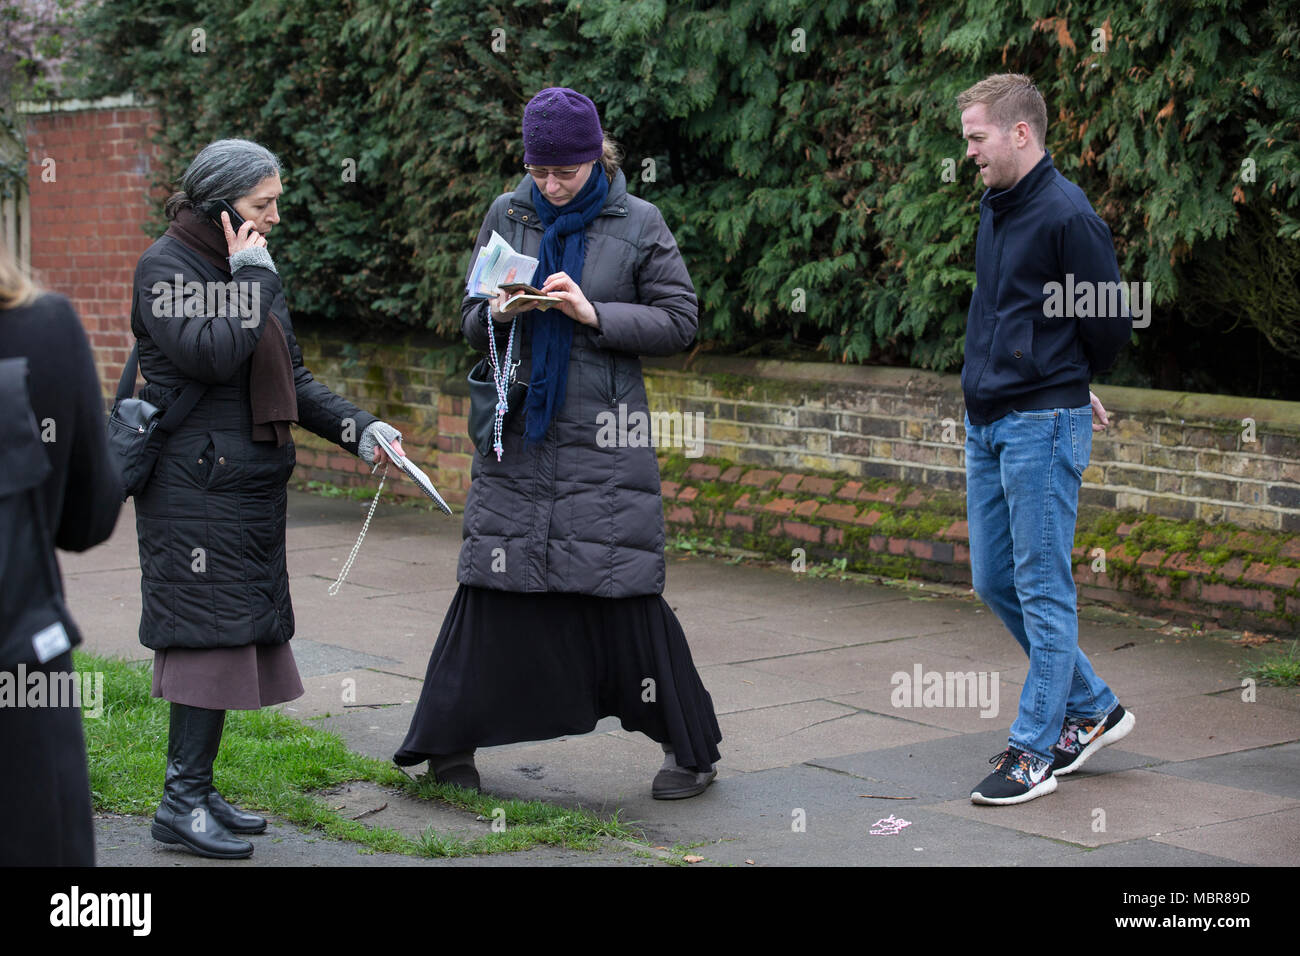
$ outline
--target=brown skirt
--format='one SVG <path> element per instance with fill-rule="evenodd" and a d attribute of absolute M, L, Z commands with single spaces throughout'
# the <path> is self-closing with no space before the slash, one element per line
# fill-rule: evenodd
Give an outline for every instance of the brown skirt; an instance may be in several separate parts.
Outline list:
<path fill-rule="evenodd" d="M 303 695 L 304 689 L 288 642 L 278 645 L 248 645 L 231 648 L 197 649 L 160 649 L 155 651 L 152 695 L 175 703 L 215 710 L 252 710 L 295 699 Z"/>

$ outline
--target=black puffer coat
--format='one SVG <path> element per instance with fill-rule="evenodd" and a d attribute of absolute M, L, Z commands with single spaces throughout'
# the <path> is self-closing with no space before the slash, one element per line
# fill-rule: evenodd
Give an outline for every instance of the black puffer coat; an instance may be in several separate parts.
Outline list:
<path fill-rule="evenodd" d="M 150 648 L 204 648 L 285 643 L 294 634 L 294 625 L 285 560 L 286 486 L 295 464 L 294 443 L 253 442 L 249 385 L 250 361 L 271 313 L 284 329 L 292 361 L 300 424 L 355 454 L 362 431 L 376 419 L 315 380 L 303 364 L 278 275 L 269 269 L 244 265 L 232 275 L 177 239 L 163 235 L 140 257 L 135 276 L 136 305 L 131 327 L 139 343 L 139 367 L 147 383 L 139 397 L 166 407 L 192 379 L 207 383 L 209 388 L 165 446 L 149 485 L 135 498 L 142 582 L 141 643 Z M 255 316 L 176 315 L 173 288 L 177 275 L 185 282 L 259 283 L 258 309 Z"/>
<path fill-rule="evenodd" d="M 565 400 L 542 443 L 528 448 L 523 441 L 524 413 L 516 415 L 503 437 L 504 457 L 474 455 L 457 579 L 464 584 L 517 592 L 573 592 L 613 598 L 662 593 L 664 582 L 664 523 L 656 449 L 648 444 L 634 446 L 635 414 L 649 415 L 639 355 L 671 355 L 690 345 L 697 330 L 697 303 L 690 277 L 670 231 L 656 206 L 628 194 L 623 172 L 615 174 L 603 210 L 586 229 L 587 248 L 580 286 L 598 315 L 599 331 L 575 322 Z M 532 178 L 526 175 L 516 190 L 495 200 L 481 229 L 475 254 L 496 230 L 516 250 L 537 258 L 543 232 L 531 199 Z M 486 311 L 480 300 L 463 301 L 463 331 L 476 350 L 487 351 Z M 631 424 L 626 442 L 598 441 L 602 412 Z M 531 352 L 526 319 L 522 319 L 520 380 L 529 379 Z M 498 332 L 498 345 L 504 351 L 508 325 Z"/>

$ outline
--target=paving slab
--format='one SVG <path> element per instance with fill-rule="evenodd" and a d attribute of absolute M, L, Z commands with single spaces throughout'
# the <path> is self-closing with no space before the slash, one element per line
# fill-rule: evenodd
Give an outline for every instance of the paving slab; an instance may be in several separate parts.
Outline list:
<path fill-rule="evenodd" d="M 310 676 L 303 674 L 304 695 L 279 707 L 288 715 L 299 719 L 351 712 L 361 715 L 381 708 L 408 705 L 412 708 L 420 693 L 422 682 L 414 678 L 363 668 L 339 672 L 325 672 Z"/>
<path fill-rule="evenodd" d="M 1107 844 L 1096 848 L 1081 848 L 1077 854 L 1054 861 L 1054 865 L 1077 867 L 1109 867 L 1124 868 L 1147 867 L 1180 867 L 1219 868 L 1241 864 L 1228 858 L 1187 849 L 1152 839 L 1139 839 L 1118 843 Z"/>
<path fill-rule="evenodd" d="M 1233 820 L 1257 817 L 1300 806 L 1300 802 L 1287 798 L 1189 780 L 1141 769 L 1075 779 L 1075 774 L 1060 779 L 1056 792 L 1022 804 L 1010 806 L 984 806 L 971 804 L 968 799 L 940 803 L 935 809 L 957 816 L 1089 847 L 1139 838 L 1155 838 L 1167 833 Z"/>
<path fill-rule="evenodd" d="M 1116 646 L 1121 649 L 1086 652 L 1098 674 L 1103 677 L 1127 707 L 1192 695 L 1216 693 L 1240 687 L 1240 651 L 1218 642 L 1206 640 L 1193 644 L 1151 634 L 1138 635 Z"/>
<path fill-rule="evenodd" d="M 1014 721 L 1022 686 L 999 675 L 995 684 L 992 671 L 988 674 L 986 687 L 990 693 L 985 699 L 989 706 L 980 706 L 978 689 L 973 696 L 967 696 L 965 706 L 955 706 L 963 699 L 953 690 L 953 706 L 925 706 L 925 696 L 921 698 L 921 706 L 916 706 L 914 698 L 900 696 L 898 703 L 908 706 L 895 706 L 894 686 L 883 687 L 877 682 L 868 690 L 855 693 L 828 695 L 828 700 L 849 706 L 959 733 L 980 733 L 1001 727 L 1008 727 Z M 963 693 L 969 695 L 969 683 L 962 680 Z M 927 664 L 938 660 L 932 655 L 926 655 Z M 976 682 L 978 688 L 979 676 L 977 671 Z"/>
<path fill-rule="evenodd" d="M 777 613 L 799 608 L 835 608 L 899 600 L 900 592 L 896 589 L 860 582 L 821 578 L 766 566 L 744 568 L 753 587 L 738 591 L 734 586 L 736 566 L 717 559 L 669 555 L 666 562 L 666 593 L 685 599 L 698 595 L 721 607 L 761 613 Z"/>
<path fill-rule="evenodd" d="M 1172 762 L 1273 745 L 1300 739 L 1300 726 L 1294 712 L 1255 702 L 1242 702 L 1239 696 L 1197 695 L 1145 704 L 1132 710 L 1138 723 L 1123 743 L 1125 749 Z"/>
<path fill-rule="evenodd" d="M 365 668 L 387 668 L 399 663 L 396 659 L 367 653 L 351 648 L 303 638 L 294 638 L 290 644 L 299 673 L 304 680 L 312 678 Z"/>
<path fill-rule="evenodd" d="M 882 600 L 830 608 L 818 606 L 803 607 L 765 616 L 761 626 L 767 629 L 844 645 L 889 641 L 901 638 L 955 632 L 964 627 L 955 614 L 945 615 L 947 608 L 927 600 L 913 600 L 895 593 L 894 600 Z"/>
<path fill-rule="evenodd" d="M 689 610 L 674 608 L 687 638 L 692 658 L 697 667 L 723 663 L 744 663 L 798 654 L 834 646 L 814 639 L 765 630 L 744 622 L 704 624 Z"/>
<path fill-rule="evenodd" d="M 416 798 L 389 787 L 384 787 L 369 781 L 355 781 L 312 794 L 345 819 L 358 822 L 370 829 L 384 829 L 396 832 L 416 841 L 429 830 L 464 841 L 471 840 L 491 832 L 491 820 L 485 820 L 474 813 Z"/>
<path fill-rule="evenodd" d="M 388 608 L 399 608 L 418 612 L 421 617 L 409 619 L 420 622 L 420 630 L 430 635 L 430 649 L 433 640 L 440 632 L 443 621 L 458 587 L 453 578 L 450 583 L 431 586 L 422 591 L 371 595 L 364 598 L 366 608 L 375 608 L 388 615 Z M 361 613 L 370 614 L 368 609 Z"/>
<path fill-rule="evenodd" d="M 349 658 L 360 663 L 350 663 L 343 658 L 333 670 L 347 670 L 357 666 L 370 667 L 421 679 L 425 676 L 430 655 L 438 633 L 427 615 L 413 609 L 390 604 L 372 605 L 354 592 L 348 592 L 346 584 L 337 597 L 312 600 L 294 597 L 296 635 L 291 642 L 297 656 L 297 648 L 310 641 L 336 648 L 356 656 Z M 373 663 L 365 663 L 367 654 L 375 659 Z"/>
<path fill-rule="evenodd" d="M 1300 688 L 1257 685 L 1255 689 L 1256 702 L 1272 707 L 1300 713 Z M 1231 694 L 1240 694 L 1239 688 L 1221 695 L 1226 697 Z"/>
<path fill-rule="evenodd" d="M 934 650 L 919 650 L 908 640 L 823 649 L 775 659 L 757 661 L 746 666 L 754 670 L 815 685 L 821 688 L 824 695 L 838 698 L 853 694 L 863 694 L 871 709 L 881 713 L 894 713 L 900 710 L 917 711 L 937 709 L 923 706 L 895 707 L 891 701 L 895 697 L 925 704 L 924 688 L 930 672 L 959 675 L 972 672 L 969 660 L 951 657 Z M 990 699 L 990 707 L 974 707 L 977 713 L 997 705 L 999 713 L 1013 713 L 1019 690 L 1017 686 L 1012 697 L 1003 690 Z M 982 679 L 984 689 L 989 692 L 1003 683 L 1001 672 L 986 671 L 981 679 L 977 672 L 976 689 Z M 960 682 L 964 695 L 969 685 L 963 680 L 943 678 L 944 686 L 952 685 L 952 701 L 957 702 L 956 688 Z M 905 695 L 903 689 L 916 689 L 916 670 L 919 665 L 922 679 L 920 689 Z M 1015 682 L 1016 672 L 1004 676 Z M 993 679 L 993 673 L 998 673 L 997 683 Z"/>
<path fill-rule="evenodd" d="M 764 770 L 791 765 L 809 759 L 859 752 L 868 741 L 884 746 L 912 743 L 948 735 L 946 731 L 905 720 L 865 713 L 829 701 L 815 700 L 725 714 L 719 717 L 725 745 L 724 761 L 729 768 L 744 771 Z"/>
<path fill-rule="evenodd" d="M 1290 743 L 1271 747 L 1234 752 L 1212 757 L 1175 763 L 1162 764 L 1155 768 L 1159 772 L 1181 777 L 1261 792 L 1300 800 L 1300 743 Z"/>
<path fill-rule="evenodd" d="M 800 701 L 822 699 L 826 694 L 826 688 L 819 684 L 774 674 L 761 670 L 754 664 L 721 664 L 697 667 L 702 683 L 711 696 L 717 715 L 764 707 L 770 707 Z"/>
<path fill-rule="evenodd" d="M 1300 866 L 1300 809 L 1293 808 L 1285 810 L 1222 823 L 1165 833 L 1152 839 L 1158 842 L 1218 856 L 1238 862 L 1266 866 Z"/>

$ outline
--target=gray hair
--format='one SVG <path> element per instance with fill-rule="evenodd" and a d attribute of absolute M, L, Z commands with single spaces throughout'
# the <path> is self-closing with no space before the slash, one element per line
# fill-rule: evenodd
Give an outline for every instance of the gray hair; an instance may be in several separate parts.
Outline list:
<path fill-rule="evenodd" d="M 261 181 L 281 171 L 279 159 L 267 148 L 255 142 L 242 139 L 223 139 L 211 143 L 202 149 L 189 165 L 180 180 L 180 190 L 167 200 L 165 208 L 167 218 L 172 219 L 181 208 L 195 208 L 216 200 L 225 200 L 232 203 L 251 192 Z"/>

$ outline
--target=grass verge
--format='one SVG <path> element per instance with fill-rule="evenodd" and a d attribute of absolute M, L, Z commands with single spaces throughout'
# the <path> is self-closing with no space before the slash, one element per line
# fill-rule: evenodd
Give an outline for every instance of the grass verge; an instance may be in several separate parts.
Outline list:
<path fill-rule="evenodd" d="M 370 852 L 387 852 L 426 857 L 446 857 L 516 851 L 542 845 L 594 851 L 607 839 L 639 841 L 640 834 L 620 819 L 536 801 L 508 800 L 408 776 L 393 764 L 350 752 L 338 735 L 308 726 L 274 710 L 230 711 L 214 773 L 216 787 L 233 803 L 319 831 L 332 838 L 355 842 Z M 160 800 L 165 767 L 170 704 L 150 696 L 152 674 L 148 666 L 77 652 L 73 657 L 78 672 L 100 672 L 105 676 L 102 716 L 84 721 L 92 797 L 96 811 L 151 816 Z M 505 829 L 468 840 L 427 829 L 419 839 L 344 818 L 311 792 L 356 780 L 399 789 L 411 796 L 476 813 L 487 821 L 504 820 Z"/>

